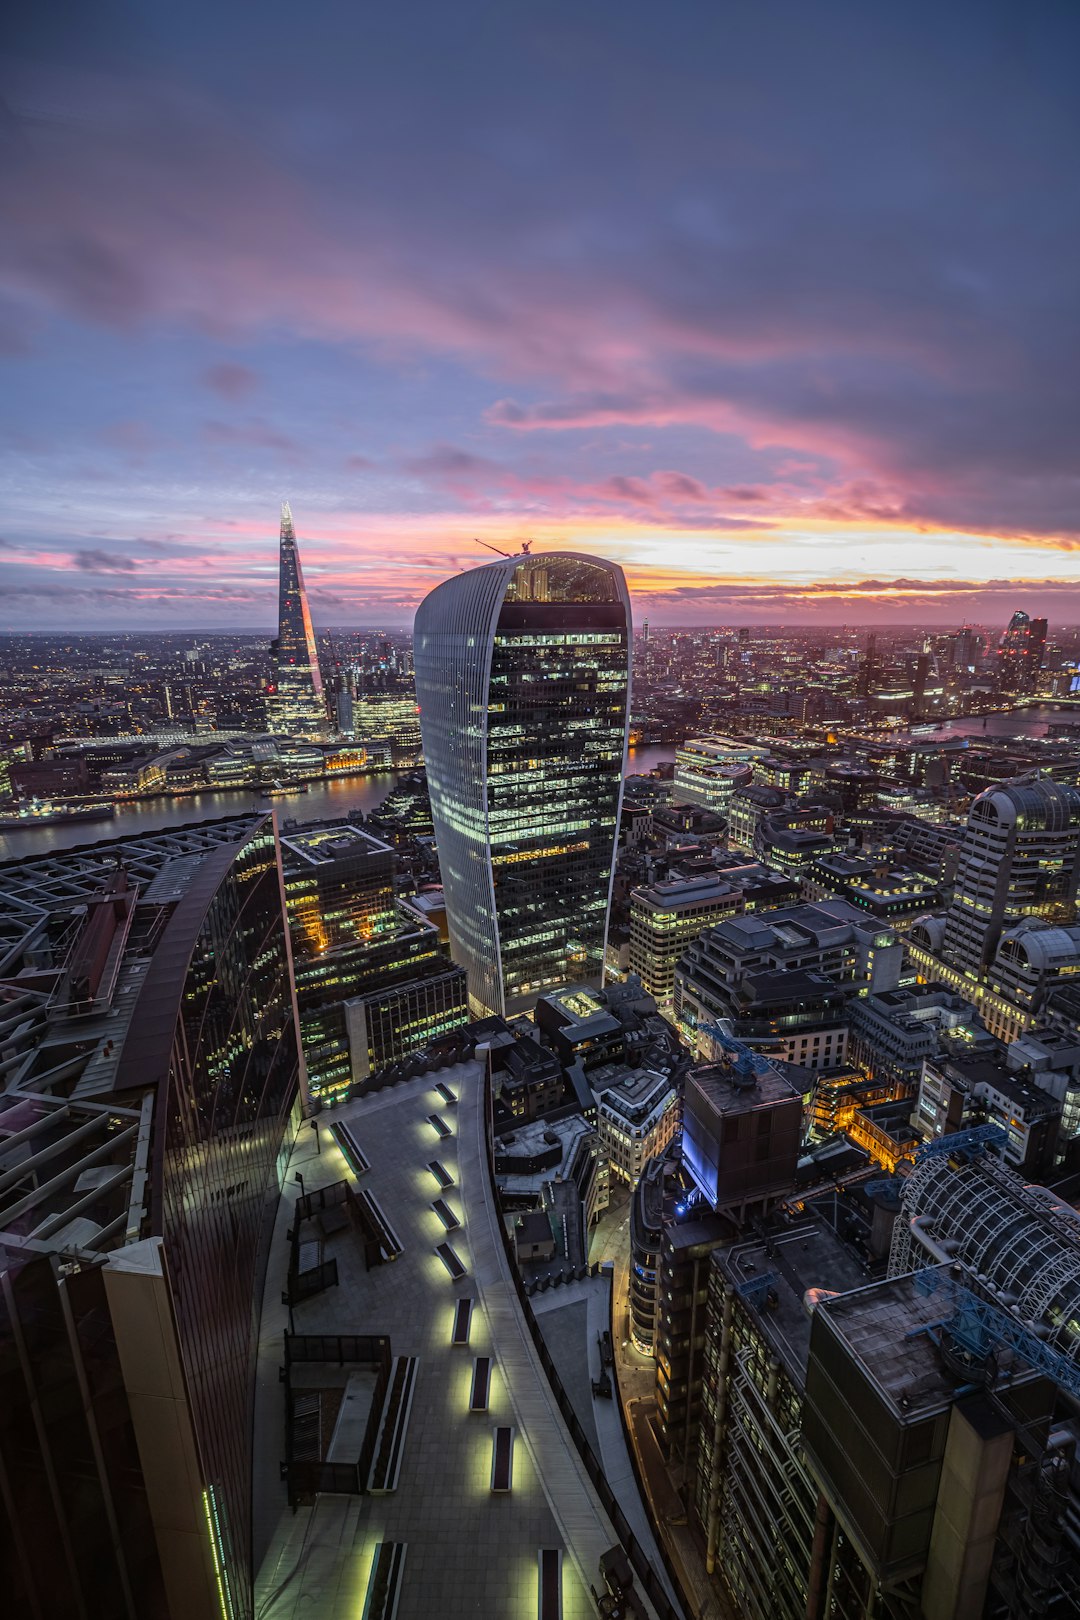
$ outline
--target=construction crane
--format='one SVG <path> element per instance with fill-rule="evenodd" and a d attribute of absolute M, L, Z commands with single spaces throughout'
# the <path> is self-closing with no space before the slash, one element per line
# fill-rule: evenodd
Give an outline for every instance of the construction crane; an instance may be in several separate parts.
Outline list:
<path fill-rule="evenodd" d="M 948 1311 L 939 1320 L 914 1331 L 928 1334 L 958 1369 L 975 1377 L 982 1371 L 993 1370 L 999 1350 L 1006 1349 L 1072 1395 L 1080 1398 L 1080 1364 L 1042 1340 L 1030 1328 L 974 1293 L 940 1266 L 933 1266 L 912 1273 L 912 1287 L 925 1297 L 941 1294 Z"/>
<path fill-rule="evenodd" d="M 709 1036 L 722 1051 L 738 1082 L 748 1085 L 752 1084 L 765 1075 L 781 1072 L 774 1059 L 756 1050 L 724 1028 L 723 1021 L 700 1020 L 692 1014 L 684 1015 L 684 1021 L 696 1032 L 702 1032 Z"/>
<path fill-rule="evenodd" d="M 515 556 L 526 556 L 530 554 L 533 541 L 529 540 L 522 541 L 520 553 L 510 553 L 499 548 L 474 536 L 474 542 L 496 553 L 505 558 L 511 558 Z"/>

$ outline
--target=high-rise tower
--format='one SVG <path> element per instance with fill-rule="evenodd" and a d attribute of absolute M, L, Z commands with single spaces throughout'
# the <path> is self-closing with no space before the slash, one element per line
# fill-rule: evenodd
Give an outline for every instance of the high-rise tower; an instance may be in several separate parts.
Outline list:
<path fill-rule="evenodd" d="M 271 708 L 273 729 L 287 735 L 305 736 L 324 731 L 327 725 L 326 708 L 315 640 L 290 507 L 287 501 L 281 507 L 279 585 L 279 621 L 278 636 L 273 648 L 277 691 Z"/>
<path fill-rule="evenodd" d="M 453 956 L 467 971 L 474 1010 L 500 1014 L 528 1008 L 543 991 L 566 982 L 601 985 L 629 715 L 631 628 L 629 599 L 622 569 L 606 561 L 574 553 L 549 553 L 538 557 L 516 556 L 462 573 L 431 591 L 417 611 L 414 636 L 416 683 L 434 826 L 438 843 Z"/>
<path fill-rule="evenodd" d="M 942 954 L 946 962 L 975 978 L 987 970 L 1004 928 L 1028 916 L 1062 924 L 1072 921 L 1080 876 L 1080 790 L 1032 775 L 990 787 L 973 800 L 964 833 L 953 898 L 947 913 Z"/>
<path fill-rule="evenodd" d="M 1012 616 L 1009 624 L 1002 636 L 998 651 L 1000 682 L 1002 691 L 1010 693 L 1022 693 L 1035 691 L 1043 659 L 1047 632 L 1046 618 L 1031 619 L 1025 612 L 1018 610 Z"/>

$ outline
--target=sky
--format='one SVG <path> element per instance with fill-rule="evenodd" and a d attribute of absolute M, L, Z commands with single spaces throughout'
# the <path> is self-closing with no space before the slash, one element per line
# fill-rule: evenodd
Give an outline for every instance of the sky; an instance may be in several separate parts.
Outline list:
<path fill-rule="evenodd" d="M 263 1 L 38 0 L 0 42 L 0 629 L 264 628 L 275 620 L 277 504 L 290 499 L 316 624 L 407 625 L 418 600 L 450 573 L 491 558 L 476 542 L 594 551 L 625 565 L 638 617 L 659 623 L 1004 624 L 1014 607 L 1080 625 L 1080 96 L 1080 9 L 1072 1 L 658 0 L 434 0 Z"/>

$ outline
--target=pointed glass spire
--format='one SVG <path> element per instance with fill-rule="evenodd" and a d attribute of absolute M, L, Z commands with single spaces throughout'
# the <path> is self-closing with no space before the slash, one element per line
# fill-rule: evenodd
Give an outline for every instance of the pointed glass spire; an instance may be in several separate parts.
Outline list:
<path fill-rule="evenodd" d="M 281 509 L 279 587 L 279 623 L 276 647 L 276 699 L 274 707 L 275 729 L 290 735 L 308 735 L 325 730 L 327 720 L 316 644 L 289 503 L 283 501 Z"/>

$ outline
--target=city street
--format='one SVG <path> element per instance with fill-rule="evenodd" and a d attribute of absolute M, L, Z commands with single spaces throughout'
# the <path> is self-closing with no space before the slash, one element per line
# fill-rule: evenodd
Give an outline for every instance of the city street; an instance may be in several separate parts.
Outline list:
<path fill-rule="evenodd" d="M 704 1568 L 704 1561 L 697 1539 L 687 1523 L 686 1511 L 667 1467 L 652 1421 L 655 1411 L 655 1361 L 634 1348 L 629 1331 L 630 1227 L 631 1194 L 625 1184 L 614 1182 L 610 1206 L 595 1227 L 590 1246 L 590 1261 L 611 1260 L 615 1266 L 612 1283 L 612 1329 L 617 1387 L 653 1521 L 679 1576 L 681 1586 L 698 1620 L 735 1620 L 734 1613 L 716 1594 Z"/>

